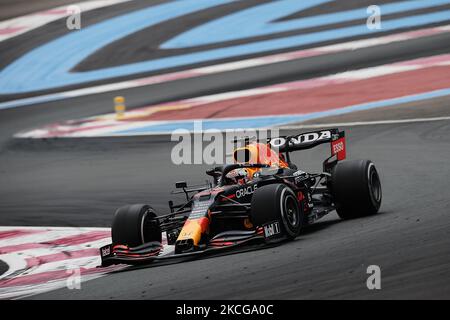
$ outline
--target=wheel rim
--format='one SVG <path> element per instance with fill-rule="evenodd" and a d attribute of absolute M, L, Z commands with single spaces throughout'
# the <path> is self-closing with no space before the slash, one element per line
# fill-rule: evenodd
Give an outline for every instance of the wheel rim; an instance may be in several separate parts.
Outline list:
<path fill-rule="evenodd" d="M 146 219 L 148 215 L 148 209 L 147 209 L 142 218 L 141 223 L 141 240 L 143 245 L 145 242 L 145 232 L 148 226 L 148 219 Z"/>
<path fill-rule="evenodd" d="M 284 205 L 284 210 L 286 219 L 289 224 L 290 228 L 295 228 L 298 226 L 299 222 L 299 216 L 298 207 L 296 204 L 296 200 L 293 196 L 289 195 L 285 198 Z"/>
<path fill-rule="evenodd" d="M 146 243 L 150 241 L 154 241 L 152 233 L 152 229 L 154 229 L 154 223 L 153 218 L 155 215 L 152 210 L 148 208 L 143 215 L 141 222 L 141 236 L 142 244 Z"/>
<path fill-rule="evenodd" d="M 370 170 L 369 180 L 369 184 L 371 192 L 372 198 L 376 201 L 374 202 L 379 203 L 381 200 L 381 193 L 382 195 L 381 189 L 381 185 L 379 177 L 375 169 L 372 168 L 371 172 Z"/>

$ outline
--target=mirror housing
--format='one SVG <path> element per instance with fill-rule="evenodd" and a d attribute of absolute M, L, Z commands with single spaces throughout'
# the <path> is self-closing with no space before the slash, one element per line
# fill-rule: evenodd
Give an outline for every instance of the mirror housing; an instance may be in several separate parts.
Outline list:
<path fill-rule="evenodd" d="M 175 187 L 178 189 L 182 189 L 187 188 L 187 182 L 185 181 L 180 181 L 175 183 Z"/>

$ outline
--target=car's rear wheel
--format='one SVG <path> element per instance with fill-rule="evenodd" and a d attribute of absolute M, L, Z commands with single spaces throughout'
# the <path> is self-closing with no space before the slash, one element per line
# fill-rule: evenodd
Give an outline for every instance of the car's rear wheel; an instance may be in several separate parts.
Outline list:
<path fill-rule="evenodd" d="M 303 210 L 299 204 L 296 196 L 292 189 L 283 184 L 272 184 L 258 188 L 253 195 L 251 203 L 251 218 L 254 225 L 258 226 L 262 226 L 275 221 L 279 222 L 280 228 L 280 236 L 285 236 L 289 239 L 294 239 L 300 232 L 304 218 Z"/>
<path fill-rule="evenodd" d="M 361 217 L 377 213 L 381 205 L 382 195 L 381 184 L 379 176 L 374 164 L 369 160 L 353 160 L 349 161 L 338 162 L 333 170 L 331 187 L 338 215 L 343 219 L 348 219 Z"/>
<path fill-rule="evenodd" d="M 155 219 L 156 213 L 151 206 L 142 204 L 136 204 L 134 205 L 128 205 L 120 208 L 116 211 L 112 225 L 112 236 L 113 244 L 117 244 L 126 245 L 130 247 L 136 247 L 146 243 L 155 241 L 162 242 L 162 234 L 159 225 Z"/>

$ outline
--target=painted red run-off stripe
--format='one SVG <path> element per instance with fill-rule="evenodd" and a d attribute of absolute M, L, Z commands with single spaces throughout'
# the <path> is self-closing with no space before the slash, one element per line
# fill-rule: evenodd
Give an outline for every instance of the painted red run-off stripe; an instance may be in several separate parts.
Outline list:
<path fill-rule="evenodd" d="M 173 120 L 222 118 L 231 117 L 246 117 L 291 114 L 301 114 L 335 109 L 352 105 L 393 98 L 442 89 L 450 88 L 450 66 L 439 66 L 404 72 L 362 80 L 353 81 L 340 84 L 331 84 L 305 90 L 293 90 L 284 92 L 272 93 L 233 99 L 203 105 L 187 109 L 168 111 L 162 111 L 140 120 Z"/>
<path fill-rule="evenodd" d="M 27 250 L 44 248 L 48 248 L 49 246 L 45 244 L 37 243 L 27 243 L 23 244 L 15 245 L 0 247 L 0 254 L 7 254 L 15 252 Z"/>
<path fill-rule="evenodd" d="M 0 240 L 22 236 L 45 232 L 45 230 L 22 229 L 21 229 L 12 229 L 14 230 L 0 231 Z"/>
<path fill-rule="evenodd" d="M 47 248 L 57 246 L 67 246 L 78 245 L 103 239 L 110 237 L 110 231 L 92 231 L 76 235 L 64 237 L 46 242 L 34 243 L 27 243 L 15 245 L 0 247 L 0 254 L 4 254 L 26 250 L 43 248 Z"/>
<path fill-rule="evenodd" d="M 45 242 L 45 244 L 58 246 L 56 245 L 76 245 L 88 242 L 90 242 L 110 237 L 110 231 L 93 231 L 85 233 L 58 239 L 47 242 Z"/>
<path fill-rule="evenodd" d="M 99 248 L 90 248 L 88 249 L 79 250 L 73 251 L 63 251 L 58 253 L 33 257 L 26 259 L 28 269 L 29 268 L 34 267 L 48 263 L 72 259 L 76 259 L 81 258 L 97 256 L 99 255 Z"/>
<path fill-rule="evenodd" d="M 27 28 L 25 27 L 14 27 L 12 28 L 8 28 L 0 29 L 0 35 L 2 35 L 13 34 L 25 29 Z"/>
<path fill-rule="evenodd" d="M 30 285 L 41 284 L 53 281 L 64 279 L 69 277 L 72 273 L 68 270 L 54 270 L 56 271 L 51 271 L 34 274 L 21 276 L 9 279 L 0 280 L 0 287 L 8 287 Z M 104 273 L 119 269 L 116 267 L 114 268 L 80 268 L 80 275 L 91 275 L 95 274 Z"/>

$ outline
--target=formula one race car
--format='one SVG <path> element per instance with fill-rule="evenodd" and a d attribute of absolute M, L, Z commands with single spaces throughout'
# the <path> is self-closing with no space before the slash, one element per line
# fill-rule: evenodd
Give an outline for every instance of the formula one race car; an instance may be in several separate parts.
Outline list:
<path fill-rule="evenodd" d="M 235 163 L 221 167 L 214 168 L 205 172 L 213 178 L 213 183 L 202 187 L 188 187 L 185 181 L 176 183 L 177 193 L 185 193 L 187 202 L 176 205 L 169 200 L 170 214 L 157 215 L 150 205 L 137 204 L 121 207 L 116 211 L 112 225 L 112 244 L 100 248 L 102 266 L 121 263 L 130 264 L 141 264 L 176 257 L 189 257 L 252 243 L 267 244 L 296 238 L 304 226 L 313 223 L 335 209 L 342 219 L 349 219 L 377 213 L 381 204 L 382 194 L 379 176 L 373 163 L 369 160 L 342 161 L 346 156 L 345 134 L 337 129 L 329 129 L 290 136 L 273 138 L 264 143 L 247 139 L 243 146 L 235 149 L 233 155 Z M 290 160 L 290 152 L 307 149 L 329 142 L 331 146 L 331 156 L 323 162 L 323 173 L 308 173 L 298 169 Z"/>

